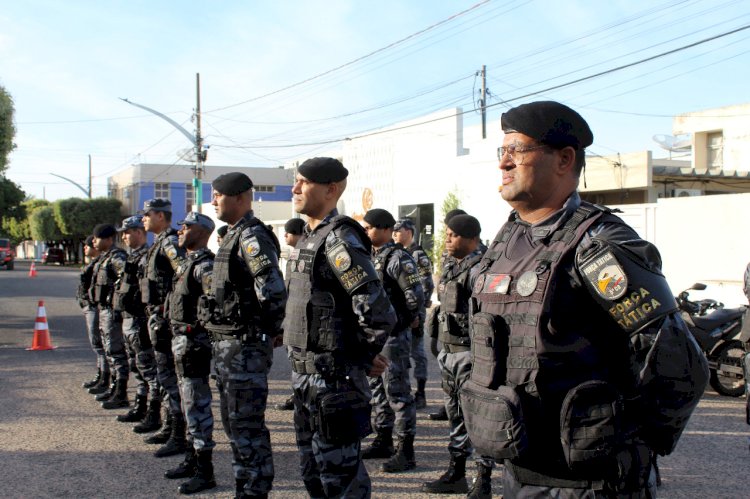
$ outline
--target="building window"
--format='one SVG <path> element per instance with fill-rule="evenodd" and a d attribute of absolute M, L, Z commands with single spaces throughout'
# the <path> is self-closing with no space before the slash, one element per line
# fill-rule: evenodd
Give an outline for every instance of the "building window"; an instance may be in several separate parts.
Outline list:
<path fill-rule="evenodd" d="M 707 164 L 708 168 L 721 168 L 723 165 L 723 133 L 721 132 L 707 133 Z"/>
<path fill-rule="evenodd" d="M 154 183 L 154 197 L 157 198 L 170 199 L 169 190 L 169 183 Z"/>
<path fill-rule="evenodd" d="M 192 184 L 185 184 L 185 201 L 186 205 L 185 212 L 187 213 L 192 211 L 192 207 L 195 202 L 195 193 L 194 188 Z"/>
<path fill-rule="evenodd" d="M 253 188 L 255 192 L 262 193 L 270 193 L 275 192 L 275 186 L 271 185 L 255 185 Z"/>

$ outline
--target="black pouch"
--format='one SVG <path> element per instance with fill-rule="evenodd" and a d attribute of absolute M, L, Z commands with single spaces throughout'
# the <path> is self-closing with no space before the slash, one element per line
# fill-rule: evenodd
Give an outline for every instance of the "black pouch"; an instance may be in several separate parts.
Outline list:
<path fill-rule="evenodd" d="M 323 440 L 331 444 L 349 444 L 361 439 L 372 433 L 371 419 L 371 405 L 369 399 L 352 388 L 347 387 L 326 393 L 319 398 L 317 402 L 318 414 L 317 421 L 318 430 Z"/>
<path fill-rule="evenodd" d="M 330 293 L 324 292 L 315 292 L 311 294 L 310 303 L 311 308 L 309 333 L 313 344 L 319 348 L 326 351 L 336 351 L 343 347 L 343 344 L 339 344 L 339 339 L 336 333 L 335 302 L 334 296 Z"/>
<path fill-rule="evenodd" d="M 504 382 L 506 373 L 506 361 L 508 353 L 508 339 L 509 331 L 507 325 L 502 317 L 480 312 L 472 316 L 471 342 L 472 364 L 471 379 L 479 385 L 491 389 L 496 388 Z"/>
<path fill-rule="evenodd" d="M 567 464 L 572 471 L 586 471 L 589 475 L 593 471 L 605 471 L 618 447 L 618 442 L 623 438 L 622 417 L 622 400 L 620 395 L 612 385 L 603 381 L 594 380 L 582 383 L 570 390 L 563 401 L 560 416 L 561 443 Z"/>
<path fill-rule="evenodd" d="M 492 457 L 497 460 L 517 458 L 522 455 L 528 446 L 528 441 L 519 397 L 515 390 L 510 387 L 503 385 L 494 390 L 480 385 L 470 379 L 462 387 L 460 391 L 460 400 L 465 424 L 470 438 L 479 455 Z"/>
<path fill-rule="evenodd" d="M 432 338 L 438 338 L 440 322 L 438 317 L 440 310 L 440 306 L 436 305 L 429 309 L 426 314 L 425 325 L 424 329 L 427 335 Z"/>

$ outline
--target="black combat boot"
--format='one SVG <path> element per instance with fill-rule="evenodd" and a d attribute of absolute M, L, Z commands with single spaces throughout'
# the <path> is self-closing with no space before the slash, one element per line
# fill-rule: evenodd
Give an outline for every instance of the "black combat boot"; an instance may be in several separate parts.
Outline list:
<path fill-rule="evenodd" d="M 434 494 L 465 494 L 468 490 L 468 484 L 465 477 L 465 470 L 466 456 L 455 455 L 451 455 L 448 470 L 436 480 L 431 482 L 427 482 L 422 485 L 421 491 Z"/>
<path fill-rule="evenodd" d="M 108 389 L 110 382 L 110 373 L 109 371 L 103 372 L 99 382 L 95 385 L 88 389 L 88 393 L 93 395 L 97 395 L 103 393 Z"/>
<path fill-rule="evenodd" d="M 125 414 L 118 415 L 116 418 L 118 422 L 139 422 L 144 418 L 147 412 L 147 395 L 136 394 L 135 399 L 134 407 Z"/>
<path fill-rule="evenodd" d="M 110 377 L 110 383 L 106 391 L 99 393 L 95 398 L 96 401 L 101 402 L 106 401 L 114 395 L 117 384 L 117 377 L 112 373 Z"/>
<path fill-rule="evenodd" d="M 378 429 L 376 435 L 370 445 L 366 449 L 362 451 L 362 459 L 387 458 L 391 457 L 394 453 L 392 434 L 392 428 Z"/>
<path fill-rule="evenodd" d="M 193 476 L 196 471 L 196 463 L 197 455 L 193 447 L 189 446 L 185 453 L 184 460 L 175 468 L 169 470 L 164 473 L 165 478 L 169 479 L 188 478 Z"/>
<path fill-rule="evenodd" d="M 159 432 L 145 439 L 144 442 L 148 444 L 162 444 L 166 443 L 169 439 L 171 435 L 172 431 L 172 418 L 171 411 L 167 408 L 165 418 L 163 419 L 163 423 Z"/>
<path fill-rule="evenodd" d="M 168 441 L 154 453 L 154 456 L 158 458 L 180 454 L 186 450 L 187 446 L 185 435 L 186 430 L 184 417 L 181 413 L 172 416 L 172 431 Z"/>
<path fill-rule="evenodd" d="M 89 389 L 98 384 L 102 376 L 102 372 L 100 368 L 99 370 L 98 368 L 96 376 L 92 379 L 83 383 L 82 386 L 85 389 Z"/>
<path fill-rule="evenodd" d="M 178 491 L 183 494 L 191 494 L 216 487 L 216 482 L 214 477 L 214 473 L 212 461 L 212 449 L 198 451 L 197 454 L 195 473 L 188 481 L 183 483 L 179 486 Z"/>
<path fill-rule="evenodd" d="M 477 473 L 472 485 L 467 495 L 467 499 L 492 499 L 491 484 L 491 480 L 492 468 L 485 465 L 477 461 Z"/>
<path fill-rule="evenodd" d="M 277 410 L 283 410 L 285 411 L 294 410 L 294 398 L 295 397 L 291 396 L 290 397 L 282 403 L 274 405 Z"/>
<path fill-rule="evenodd" d="M 128 407 L 130 406 L 127 395 L 127 378 L 118 378 L 115 385 L 115 389 L 111 397 L 107 400 L 102 402 L 102 408 L 107 409 L 114 409 Z"/>
<path fill-rule="evenodd" d="M 448 417 L 447 412 L 444 405 L 442 405 L 436 412 L 432 413 L 429 414 L 429 418 L 430 420 L 439 421 L 447 421 Z"/>
<path fill-rule="evenodd" d="M 416 468 L 416 463 L 414 449 L 413 445 L 414 441 L 414 435 L 406 435 L 403 437 L 399 437 L 399 441 L 394 455 L 382 465 L 382 471 L 389 473 L 395 473 L 410 470 Z"/>
<path fill-rule="evenodd" d="M 426 408 L 426 398 L 425 391 L 426 379 L 417 379 L 417 390 L 414 397 L 416 408 L 417 410 Z"/>
<path fill-rule="evenodd" d="M 155 431 L 161 427 L 161 418 L 160 414 L 161 410 L 161 400 L 158 398 L 152 398 L 149 404 L 145 415 L 142 419 L 141 422 L 133 427 L 133 431 L 138 434 L 143 433 L 149 433 Z"/>
<path fill-rule="evenodd" d="M 247 479 L 237 479 L 236 477 L 235 482 L 235 495 L 234 499 L 241 499 L 245 496 L 244 491 L 244 487 L 248 481 Z"/>

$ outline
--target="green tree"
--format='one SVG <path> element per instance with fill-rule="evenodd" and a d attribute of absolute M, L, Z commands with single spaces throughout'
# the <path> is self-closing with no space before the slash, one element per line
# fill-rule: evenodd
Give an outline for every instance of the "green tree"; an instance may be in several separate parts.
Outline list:
<path fill-rule="evenodd" d="M 8 234 L 13 239 L 18 242 L 6 225 L 6 219 L 8 220 L 7 225 L 10 226 L 14 222 L 19 223 L 26 216 L 21 204 L 25 197 L 25 194 L 17 184 L 0 174 L 0 214 L 2 214 L 2 220 L 0 220 L 0 233 Z"/>
<path fill-rule="evenodd" d="M 448 193 L 442 204 L 441 209 L 440 228 L 435 239 L 431 257 L 434 263 L 434 267 L 436 274 L 442 270 L 443 258 L 445 251 L 446 233 L 444 224 L 442 224 L 442 220 L 444 220 L 448 212 L 459 208 L 460 200 L 454 191 Z"/>
<path fill-rule="evenodd" d="M 0 175 L 7 169 L 7 159 L 9 154 L 15 147 L 14 139 L 16 130 L 13 122 L 14 112 L 14 107 L 12 98 L 2 86 L 0 86 Z"/>
<path fill-rule="evenodd" d="M 34 211 L 29 217 L 29 223 L 31 235 L 34 240 L 41 241 L 59 241 L 64 238 L 55 220 L 54 211 L 52 206 L 44 206 Z"/>
<path fill-rule="evenodd" d="M 93 199 L 70 198 L 56 201 L 53 206 L 55 221 L 65 239 L 63 245 L 69 256 L 78 263 L 81 243 L 91 233 L 96 225 L 103 223 L 117 224 L 120 220 L 121 201 L 111 198 L 97 198 Z"/>
<path fill-rule="evenodd" d="M 2 229 L 17 243 L 26 240 L 32 239 L 29 218 L 34 211 L 50 204 L 47 200 L 31 199 L 22 202 L 12 213 L 2 217 Z"/>

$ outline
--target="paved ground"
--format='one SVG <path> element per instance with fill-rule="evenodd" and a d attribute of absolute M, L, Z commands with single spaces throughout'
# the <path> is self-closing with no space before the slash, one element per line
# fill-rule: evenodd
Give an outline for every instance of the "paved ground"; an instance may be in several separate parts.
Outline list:
<path fill-rule="evenodd" d="M 38 277 L 28 278 L 28 263 L 18 262 L 15 271 L 0 271 L 0 454 L 2 458 L 2 497 L 175 497 L 177 483 L 162 478 L 163 471 L 179 463 L 180 457 L 157 459 L 150 456 L 155 447 L 144 445 L 141 438 L 130 431 L 129 425 L 115 422 L 114 416 L 124 411 L 104 411 L 79 385 L 94 373 L 94 356 L 85 338 L 83 318 L 73 296 L 78 276 L 76 269 L 38 266 Z M 704 397 L 675 453 L 660 460 L 664 484 L 658 496 L 667 498 L 748 497 L 745 476 L 750 462 L 748 450 L 749 427 L 744 424 L 744 400 L 726 398 L 709 391 Z M 367 463 L 374 483 L 374 497 L 429 497 L 417 492 L 421 483 L 439 476 L 447 465 L 445 424 L 428 421 L 426 411 L 420 411 L 417 445 L 418 470 L 393 476 L 379 472 L 380 460 Z M 272 498 L 306 498 L 299 476 L 291 413 L 269 409 L 267 417 L 272 436 L 276 473 Z M 219 487 L 196 497 L 233 497 L 233 488 L 228 441 L 219 424 L 214 434 L 218 443 L 214 459 Z M 32 341 L 37 302 L 44 299 L 53 344 L 59 348 L 52 351 L 25 351 Z M 289 368 L 282 350 L 277 350 L 270 386 L 269 407 L 283 400 L 289 393 Z M 429 410 L 435 409 L 442 396 L 434 360 L 430 359 Z M 493 482 L 493 491 L 500 496 L 499 470 Z"/>

